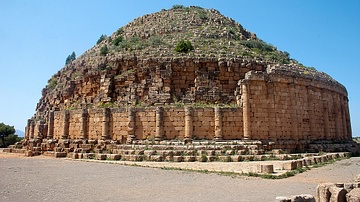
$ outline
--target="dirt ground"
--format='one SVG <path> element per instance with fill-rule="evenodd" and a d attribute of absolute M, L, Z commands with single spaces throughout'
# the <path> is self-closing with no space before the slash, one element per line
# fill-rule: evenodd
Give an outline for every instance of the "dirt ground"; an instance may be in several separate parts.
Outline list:
<path fill-rule="evenodd" d="M 10 154 L 0 151 L 0 201 L 275 201 L 276 196 L 288 196 L 300 194 L 310 194 L 315 195 L 316 186 L 320 183 L 327 182 L 351 182 L 356 174 L 360 174 L 360 158 L 350 158 L 319 168 L 315 168 L 287 179 L 275 180 L 264 179 L 240 176 L 236 177 L 225 176 L 216 174 L 208 174 L 201 172 L 193 172 L 124 165 L 118 163 L 114 164 L 89 162 L 66 159 L 56 159 L 42 156 L 25 158 L 22 154 Z M 210 170 L 214 167 L 219 167 L 225 170 L 234 169 L 238 163 L 205 163 L 194 162 L 194 164 L 184 163 L 185 167 L 189 169 L 199 166 L 205 167 Z M 143 166 L 151 166 L 150 163 L 145 162 Z M 161 168 L 165 165 L 156 164 Z M 180 165 L 183 163 L 175 163 Z"/>

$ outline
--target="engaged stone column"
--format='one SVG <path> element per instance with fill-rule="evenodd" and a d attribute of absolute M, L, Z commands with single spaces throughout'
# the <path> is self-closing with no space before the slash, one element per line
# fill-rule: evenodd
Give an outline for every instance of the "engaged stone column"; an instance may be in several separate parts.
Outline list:
<path fill-rule="evenodd" d="M 345 104 L 344 99 L 346 99 L 342 96 L 340 97 L 341 101 L 341 111 L 342 127 L 342 139 L 346 140 L 348 139 L 347 134 L 347 129 L 346 114 Z"/>
<path fill-rule="evenodd" d="M 335 139 L 337 140 L 341 139 L 341 133 L 340 126 L 341 120 L 340 118 L 341 114 L 340 107 L 338 101 L 338 96 L 336 95 L 335 94 L 333 98 L 334 102 L 334 114 L 333 114 L 335 121 Z"/>
<path fill-rule="evenodd" d="M 188 106 L 184 108 L 185 112 L 185 128 L 184 141 L 186 142 L 190 142 L 192 140 L 193 136 L 193 108 Z"/>
<path fill-rule="evenodd" d="M 69 126 L 70 114 L 68 110 L 64 110 L 66 111 L 63 111 L 63 124 L 62 139 L 67 139 L 69 136 Z"/>
<path fill-rule="evenodd" d="M 27 126 L 25 128 L 25 139 L 29 139 L 30 138 L 31 124 L 31 119 L 28 119 L 27 122 Z"/>
<path fill-rule="evenodd" d="M 35 126 L 35 122 L 33 121 L 31 121 L 30 126 L 30 139 L 34 139 L 34 134 Z"/>
<path fill-rule="evenodd" d="M 348 103 L 348 99 L 347 97 L 344 98 L 345 100 L 344 99 L 345 103 L 345 111 L 346 115 L 345 115 L 346 117 L 347 137 L 348 140 L 352 140 L 352 133 L 350 120 L 350 116 Z"/>
<path fill-rule="evenodd" d="M 309 118 L 309 125 L 310 137 L 307 137 L 311 140 L 313 139 L 311 138 L 315 136 L 314 132 L 315 128 L 314 115 L 314 107 L 312 95 L 313 94 L 311 86 L 308 86 L 307 93 L 308 110 Z"/>
<path fill-rule="evenodd" d="M 275 104 L 274 83 L 272 82 L 268 82 L 266 83 L 267 97 L 266 101 L 267 105 L 267 114 L 268 118 L 269 136 L 269 140 L 273 140 L 275 141 L 277 140 L 276 133 L 276 115 L 275 108 L 274 110 Z"/>
<path fill-rule="evenodd" d="M 82 109 L 81 116 L 81 124 L 80 135 L 80 139 L 86 139 L 88 137 L 87 132 L 87 125 L 88 113 L 87 109 Z"/>
<path fill-rule="evenodd" d="M 251 139 L 251 135 L 250 114 L 249 94 L 249 82 L 247 81 L 245 81 L 242 86 L 243 107 L 243 123 L 244 135 L 244 139 Z"/>
<path fill-rule="evenodd" d="M 54 124 L 54 112 L 52 111 L 49 112 L 48 121 L 48 126 L 47 130 L 48 128 L 47 135 L 47 139 L 51 139 L 53 138 Z"/>
<path fill-rule="evenodd" d="M 128 126 L 127 131 L 128 133 L 127 137 L 127 141 L 128 143 L 132 143 L 135 139 L 136 138 L 135 133 L 135 126 L 136 116 L 135 109 L 133 108 L 129 108 L 128 113 Z"/>
<path fill-rule="evenodd" d="M 156 129 L 155 140 L 162 140 L 163 138 L 163 107 L 157 107 L 156 110 Z"/>
<path fill-rule="evenodd" d="M 108 108 L 104 108 L 103 111 L 102 129 L 102 139 L 108 139 L 110 138 L 109 133 L 109 129 L 110 113 L 110 109 Z"/>
<path fill-rule="evenodd" d="M 219 140 L 223 139 L 222 121 L 222 112 L 220 107 L 215 107 L 215 134 L 214 138 L 215 140 Z"/>
<path fill-rule="evenodd" d="M 323 105 L 324 107 L 324 125 L 325 139 L 327 140 L 331 140 L 330 128 L 329 119 L 329 110 L 325 102 L 325 100 Z"/>
<path fill-rule="evenodd" d="M 289 91 L 291 102 L 291 123 L 292 137 L 297 141 L 299 140 L 298 127 L 298 122 L 296 110 L 296 102 L 297 98 L 295 98 L 295 87 L 296 87 L 294 83 L 290 83 L 292 84 L 289 84 Z"/>

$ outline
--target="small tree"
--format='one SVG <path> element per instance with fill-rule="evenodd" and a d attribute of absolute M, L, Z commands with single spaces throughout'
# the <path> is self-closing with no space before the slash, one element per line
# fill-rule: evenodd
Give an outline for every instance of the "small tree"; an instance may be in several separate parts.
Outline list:
<path fill-rule="evenodd" d="M 76 55 L 74 51 L 73 51 L 71 55 L 68 55 L 68 57 L 66 59 L 65 65 L 69 64 L 70 62 L 76 59 Z"/>
<path fill-rule="evenodd" d="M 6 147 L 7 145 L 5 139 L 7 137 L 10 135 L 15 133 L 15 128 L 12 126 L 7 125 L 3 123 L 0 123 L 0 136 L 2 143 L 1 147 Z"/>
<path fill-rule="evenodd" d="M 108 52 L 108 47 L 105 45 L 101 47 L 100 50 L 100 55 L 105 56 Z"/>
<path fill-rule="evenodd" d="M 107 38 L 107 36 L 103 34 L 104 35 L 101 35 L 99 39 L 98 39 L 96 44 L 99 44 L 100 43 Z"/>
<path fill-rule="evenodd" d="M 183 40 L 182 40 L 178 42 L 175 48 L 175 51 L 178 52 L 187 53 L 191 51 L 192 50 L 194 50 L 194 48 L 189 40 L 186 41 L 186 42 Z"/>

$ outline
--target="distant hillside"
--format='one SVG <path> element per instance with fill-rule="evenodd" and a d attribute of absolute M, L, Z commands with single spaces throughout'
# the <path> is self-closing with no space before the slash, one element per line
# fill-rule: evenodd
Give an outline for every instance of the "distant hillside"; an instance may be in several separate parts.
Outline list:
<path fill-rule="evenodd" d="M 16 132 L 15 132 L 18 136 L 19 137 L 24 137 L 24 134 L 26 134 L 22 131 L 16 129 Z"/>

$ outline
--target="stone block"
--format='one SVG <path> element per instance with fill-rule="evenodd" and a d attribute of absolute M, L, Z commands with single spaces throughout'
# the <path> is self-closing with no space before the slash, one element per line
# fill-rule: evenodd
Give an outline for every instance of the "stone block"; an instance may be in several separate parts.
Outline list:
<path fill-rule="evenodd" d="M 71 157 L 69 158 L 75 159 L 79 159 L 79 153 L 70 153 Z"/>
<path fill-rule="evenodd" d="M 95 153 L 84 153 L 83 156 L 84 159 L 95 159 Z"/>
<path fill-rule="evenodd" d="M 67 157 L 67 152 L 55 152 L 54 155 L 55 158 L 60 158 Z"/>
<path fill-rule="evenodd" d="M 142 155 L 128 155 L 128 160 L 131 161 L 143 161 L 144 160 L 144 156 Z"/>
<path fill-rule="evenodd" d="M 356 189 L 353 189 L 349 192 L 346 194 L 346 201 L 349 202 L 360 202 L 360 188 L 354 188 Z"/>
<path fill-rule="evenodd" d="M 218 160 L 222 162 L 230 162 L 231 160 L 230 156 L 218 156 Z"/>
<path fill-rule="evenodd" d="M 96 153 L 95 157 L 97 161 L 98 160 L 106 160 L 107 155 L 106 154 Z"/>
<path fill-rule="evenodd" d="M 184 156 L 183 159 L 184 162 L 194 162 L 196 160 L 195 156 Z"/>
<path fill-rule="evenodd" d="M 329 192 L 330 190 L 331 196 L 329 202 L 346 202 L 346 197 L 347 191 L 342 187 L 335 186 L 331 186 L 330 188 L 329 186 Z"/>
<path fill-rule="evenodd" d="M 62 152 L 63 150 L 63 148 L 59 147 L 55 147 L 54 150 L 56 152 Z"/>
<path fill-rule="evenodd" d="M 29 150 L 28 149 L 25 153 L 26 158 L 27 157 L 29 157 L 33 156 L 33 152 Z"/>
<path fill-rule="evenodd" d="M 149 160 L 152 161 L 160 162 L 163 161 L 163 156 L 159 155 L 151 155 Z"/>
<path fill-rule="evenodd" d="M 297 167 L 297 161 L 290 161 L 283 163 L 283 166 L 282 166 L 284 170 L 295 170 Z"/>
<path fill-rule="evenodd" d="M 270 174 L 274 172 L 274 166 L 270 164 L 266 165 L 261 165 L 260 172 L 263 173 Z"/>
<path fill-rule="evenodd" d="M 107 155 L 107 159 L 112 160 L 120 160 L 121 159 L 121 155 L 119 154 L 107 154 L 106 157 Z"/>
<path fill-rule="evenodd" d="M 291 198 L 291 202 L 316 202 L 315 199 L 315 197 L 309 194 L 301 194 L 303 195 L 299 195 L 293 196 Z"/>
<path fill-rule="evenodd" d="M 183 160 L 183 156 L 173 156 L 173 161 L 176 162 L 182 162 Z"/>
<path fill-rule="evenodd" d="M 230 157 L 232 162 L 240 162 L 242 159 L 243 158 L 239 155 L 233 155 Z"/>
<path fill-rule="evenodd" d="M 275 201 L 278 202 L 291 202 L 291 198 L 283 196 L 279 196 L 277 197 L 276 197 Z"/>

